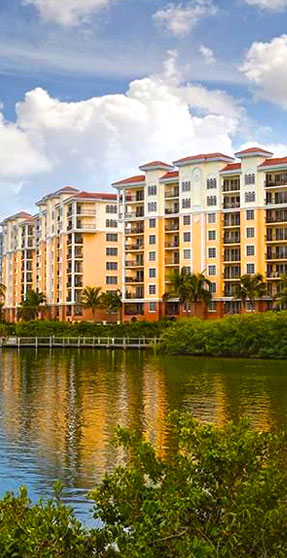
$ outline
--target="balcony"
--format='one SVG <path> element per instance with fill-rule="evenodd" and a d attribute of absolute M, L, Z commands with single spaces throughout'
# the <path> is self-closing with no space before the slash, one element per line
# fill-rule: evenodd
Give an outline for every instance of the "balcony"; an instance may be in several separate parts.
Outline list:
<path fill-rule="evenodd" d="M 287 245 L 285 249 L 283 250 L 279 250 L 267 251 L 266 258 L 267 261 L 278 260 L 287 260 Z"/>
<path fill-rule="evenodd" d="M 273 193 L 268 192 L 267 194 L 266 201 L 266 205 L 278 205 L 287 204 L 287 192 L 276 192 L 275 194 Z"/>
<path fill-rule="evenodd" d="M 240 234 L 238 234 L 236 235 L 224 236 L 223 244 L 240 244 Z"/>
<path fill-rule="evenodd" d="M 240 180 L 236 180 L 238 181 L 224 181 L 222 189 L 223 193 L 236 192 L 240 191 Z"/>
<path fill-rule="evenodd" d="M 125 283 L 128 284 L 143 284 L 144 282 L 144 277 L 126 277 L 125 279 Z"/>
<path fill-rule="evenodd" d="M 144 249 L 144 244 L 142 243 L 140 244 L 126 244 L 125 247 L 125 251 L 143 251 Z"/>
<path fill-rule="evenodd" d="M 237 280 L 240 278 L 241 272 L 241 267 L 239 266 L 231 266 L 226 268 L 225 267 L 223 276 L 225 281 L 228 280 Z"/>
<path fill-rule="evenodd" d="M 230 215 L 226 215 L 224 219 L 223 227 L 225 228 L 234 227 L 240 227 L 240 215 L 236 216 L 237 217 L 232 216 L 232 218 L 230 218 L 231 216 Z"/>
<path fill-rule="evenodd" d="M 223 203 L 223 209 L 236 209 L 240 208 L 240 199 L 235 200 L 231 199 L 225 199 Z"/>
<path fill-rule="evenodd" d="M 283 222 L 287 222 L 287 210 L 275 210 L 273 211 L 267 210 L 266 218 L 266 222 L 267 224 L 271 224 Z"/>
<path fill-rule="evenodd" d="M 223 257 L 224 261 L 224 263 L 227 262 L 227 263 L 232 262 L 240 262 L 241 259 L 240 254 L 241 253 L 229 253 L 225 252 Z"/>
<path fill-rule="evenodd" d="M 132 228 L 127 228 L 125 229 L 125 233 L 127 236 L 130 235 L 140 235 L 144 234 L 144 227 L 130 227 Z"/>
<path fill-rule="evenodd" d="M 266 242 L 287 242 L 287 229 L 274 229 L 267 229 L 267 234 L 265 238 Z"/>
<path fill-rule="evenodd" d="M 128 268 L 134 268 L 143 267 L 144 265 L 143 259 L 139 261 L 126 261 L 125 263 L 125 267 Z"/>
<path fill-rule="evenodd" d="M 281 174 L 271 175 L 267 175 L 265 182 L 265 187 L 268 188 L 273 188 L 280 187 L 284 186 L 287 187 L 287 176 L 286 172 Z"/>
<path fill-rule="evenodd" d="M 125 215 L 125 219 L 128 220 L 140 218 L 144 217 L 144 210 L 142 207 L 142 211 L 138 211 L 126 212 Z"/>
<path fill-rule="evenodd" d="M 170 190 L 165 192 L 165 199 L 169 199 L 178 198 L 179 196 L 179 190 L 178 188 L 176 189 Z"/>
<path fill-rule="evenodd" d="M 174 232 L 179 230 L 179 223 L 178 221 L 174 221 L 176 222 L 168 223 L 165 226 L 165 232 L 169 233 L 170 232 Z"/>
<path fill-rule="evenodd" d="M 144 192 L 139 192 L 135 195 L 127 195 L 125 200 L 127 204 L 130 203 L 143 203 L 144 201 Z"/>
<path fill-rule="evenodd" d="M 167 258 L 165 261 L 165 265 L 168 266 L 178 266 L 179 264 L 179 258 Z"/>
<path fill-rule="evenodd" d="M 165 248 L 168 249 L 174 249 L 179 248 L 179 241 L 175 241 L 177 242 L 165 242 Z"/>
<path fill-rule="evenodd" d="M 144 294 L 143 289 L 142 289 L 135 292 L 126 292 L 125 297 L 125 299 L 131 300 L 134 299 L 139 299 L 144 298 Z"/>

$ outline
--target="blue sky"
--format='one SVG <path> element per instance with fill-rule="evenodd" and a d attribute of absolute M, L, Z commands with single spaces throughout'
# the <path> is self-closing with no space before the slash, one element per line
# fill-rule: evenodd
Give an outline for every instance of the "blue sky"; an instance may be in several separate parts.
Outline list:
<path fill-rule="evenodd" d="M 2 0 L 0 8 L 0 101 L 2 105 L 2 119 L 0 123 L 0 192 L 10 192 L 3 199 L 1 211 L 2 216 L 21 208 L 31 209 L 34 202 L 45 192 L 69 183 L 88 190 L 108 190 L 111 182 L 137 170 L 137 166 L 149 159 L 165 158 L 168 162 L 197 151 L 218 149 L 229 152 L 251 142 L 267 146 L 280 155 L 287 153 L 286 123 L 287 119 L 287 34 L 287 0 L 186 0 L 182 2 L 159 0 L 32 0 Z"/>

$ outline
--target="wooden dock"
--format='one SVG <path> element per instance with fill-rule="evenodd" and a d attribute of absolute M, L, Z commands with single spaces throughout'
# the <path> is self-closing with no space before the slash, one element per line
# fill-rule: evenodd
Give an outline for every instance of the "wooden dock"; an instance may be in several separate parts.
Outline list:
<path fill-rule="evenodd" d="M 140 338 L 132 338 L 126 337 L 122 338 L 88 337 L 56 337 L 52 336 L 50 337 L 4 337 L 0 339 L 0 348 L 14 348 L 18 349 L 27 348 L 87 348 L 99 349 L 101 348 L 110 349 L 120 349 L 124 350 L 131 349 L 155 349 L 160 342 L 160 338 L 148 338 L 144 337 Z"/>

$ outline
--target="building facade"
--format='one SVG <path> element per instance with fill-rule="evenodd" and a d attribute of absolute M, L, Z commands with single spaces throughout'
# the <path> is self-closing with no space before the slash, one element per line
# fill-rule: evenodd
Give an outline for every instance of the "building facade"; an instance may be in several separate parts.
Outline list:
<path fill-rule="evenodd" d="M 241 302 L 234 298 L 235 286 L 242 274 L 262 273 L 268 285 L 267 293 L 263 300 L 256 302 L 257 310 L 264 310 L 272 306 L 272 297 L 276 292 L 280 275 L 287 272 L 287 158 L 273 158 L 273 154 L 260 148 L 255 147 L 235 153 L 236 159 L 220 153 L 202 154 L 179 159 L 170 165 L 157 160 L 140 167 L 141 174 L 113 183 L 118 193 L 119 216 L 123 225 L 122 268 L 122 289 L 124 308 L 124 319 L 139 318 L 154 320 L 164 316 L 178 316 L 181 310 L 177 300 L 165 300 L 164 294 L 170 290 L 170 277 L 173 270 L 179 270 L 183 267 L 194 273 L 204 272 L 211 283 L 212 300 L 207 309 L 201 308 L 201 314 L 212 319 L 241 311 Z"/>
<path fill-rule="evenodd" d="M 104 292 L 119 289 L 121 273 L 121 251 L 122 247 L 121 230 L 117 212 L 118 208 L 116 195 L 107 193 L 90 193 L 81 191 L 69 186 L 45 196 L 37 203 L 38 211 L 34 216 L 21 212 L 2 221 L 3 241 L 2 272 L 2 281 L 7 287 L 4 315 L 9 322 L 15 320 L 18 306 L 31 289 L 45 293 L 47 300 L 46 317 L 54 319 L 80 320 L 92 318 L 90 310 L 81 308 L 80 302 L 82 291 L 86 286 L 101 287 Z M 100 320 L 107 319 L 107 313 L 100 309 L 95 318 Z"/>

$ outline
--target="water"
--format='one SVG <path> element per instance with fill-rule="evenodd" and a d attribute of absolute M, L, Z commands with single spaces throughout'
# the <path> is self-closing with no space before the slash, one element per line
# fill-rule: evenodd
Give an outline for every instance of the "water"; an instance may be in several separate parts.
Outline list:
<path fill-rule="evenodd" d="M 221 424 L 241 416 L 249 416 L 255 428 L 276 430 L 287 427 L 287 362 L 282 361 L 231 360 L 182 357 L 164 357 L 136 351 L 107 351 L 73 350 L 37 351 L 27 349 L 20 352 L 8 349 L 2 352 L 0 364 L 0 496 L 7 490 L 16 490 L 22 484 L 27 485 L 32 499 L 51 495 L 54 481 L 61 478 L 66 487 L 64 496 L 82 520 L 90 524 L 90 504 L 85 496 L 105 472 L 112 469 L 119 461 L 119 454 L 111 444 L 116 425 L 120 424 L 145 432 L 162 456 L 168 453 L 170 446 L 170 435 L 164 421 L 169 410 L 186 409 L 201 421 L 211 421 Z"/>

